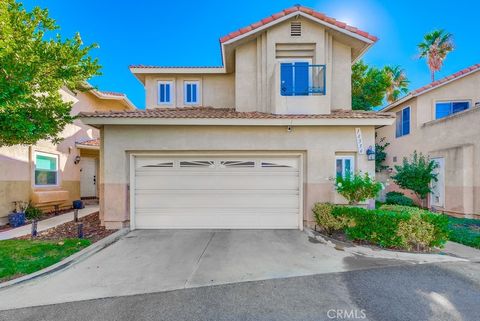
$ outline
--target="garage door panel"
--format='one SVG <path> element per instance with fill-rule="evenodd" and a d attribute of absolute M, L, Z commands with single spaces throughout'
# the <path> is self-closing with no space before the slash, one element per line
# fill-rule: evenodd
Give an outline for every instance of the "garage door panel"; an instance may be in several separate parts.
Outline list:
<path fill-rule="evenodd" d="M 226 216 L 224 215 L 203 215 L 200 220 L 198 216 L 180 215 L 175 216 L 171 215 L 163 216 L 156 215 L 150 216 L 139 216 L 136 220 L 136 227 L 140 229 L 151 229 L 160 227 L 163 228 L 173 228 L 192 229 L 203 228 L 208 229 L 212 228 L 227 229 L 235 228 L 238 229 L 290 229 L 298 226 L 298 221 L 296 215 L 280 215 L 276 214 L 272 215 L 245 215 Z"/>
<path fill-rule="evenodd" d="M 177 173 L 177 175 L 149 175 L 137 177 L 136 186 L 136 190 L 145 190 L 149 189 L 154 190 L 160 189 L 167 190 L 200 189 L 250 189 L 254 188 L 258 190 L 267 189 L 287 189 L 298 190 L 299 184 L 298 173 L 291 173 L 279 175 L 274 173 L 270 175 L 260 176 L 262 175 L 233 175 L 229 173 L 222 175 L 208 175 L 204 173 L 192 175 L 182 175 Z"/>
<path fill-rule="evenodd" d="M 189 157 L 167 158 L 151 156 L 147 157 L 137 157 L 135 165 L 134 198 L 135 209 L 134 220 L 134 228 L 298 228 L 300 220 L 301 184 L 299 164 L 299 158 L 267 158 L 233 157 L 229 159 L 224 157 Z"/>
<path fill-rule="evenodd" d="M 168 192 L 147 194 L 145 193 L 137 194 L 137 209 L 145 208 L 166 207 L 170 208 L 179 207 L 209 207 L 213 208 L 220 207 L 255 207 L 259 208 L 278 207 L 284 206 L 291 207 L 298 207 L 299 200 L 297 195 L 269 192 L 256 193 L 251 191 L 238 191 L 228 194 L 223 191 L 184 191 L 180 193 L 174 193 Z"/>

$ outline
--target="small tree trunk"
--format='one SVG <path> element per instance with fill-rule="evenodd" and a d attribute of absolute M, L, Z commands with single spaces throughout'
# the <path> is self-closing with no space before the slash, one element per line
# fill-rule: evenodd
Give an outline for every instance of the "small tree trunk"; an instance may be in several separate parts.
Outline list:
<path fill-rule="evenodd" d="M 431 81 L 434 82 L 435 80 L 435 73 L 432 69 L 431 74 Z"/>

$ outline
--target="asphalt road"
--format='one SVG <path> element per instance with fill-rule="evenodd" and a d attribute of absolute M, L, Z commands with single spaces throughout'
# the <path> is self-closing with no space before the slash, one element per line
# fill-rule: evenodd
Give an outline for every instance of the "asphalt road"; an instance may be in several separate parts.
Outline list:
<path fill-rule="evenodd" d="M 118 297 L 4 311 L 0 311 L 0 321 L 36 320 L 87 320 L 91 321 L 126 320 L 226 320 L 230 321 L 241 320 L 257 321 L 262 320 L 344 320 L 415 321 L 430 320 L 435 321 L 480 320 L 480 263 L 451 263 L 382 267 L 365 270 L 253 282 L 248 282 L 139 295 Z"/>

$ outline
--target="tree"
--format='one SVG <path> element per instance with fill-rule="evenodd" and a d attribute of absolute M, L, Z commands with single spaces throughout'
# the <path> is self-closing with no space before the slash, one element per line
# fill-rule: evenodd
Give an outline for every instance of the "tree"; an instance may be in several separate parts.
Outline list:
<path fill-rule="evenodd" d="M 390 144 L 389 142 L 385 142 L 386 138 L 382 137 L 375 145 L 375 170 L 376 172 L 380 172 L 384 170 L 389 168 L 388 166 L 383 164 L 386 159 L 387 154 L 385 150 Z M 377 134 L 374 135 L 377 137 Z"/>
<path fill-rule="evenodd" d="M 447 55 L 449 53 L 454 50 L 453 35 L 441 29 L 438 29 L 424 35 L 423 42 L 419 43 L 418 46 L 420 53 L 420 58 L 427 58 L 427 63 L 431 73 L 431 77 L 432 83 L 435 79 L 435 72 L 440 70 Z"/>
<path fill-rule="evenodd" d="M 409 81 L 406 76 L 404 71 L 401 67 L 397 65 L 398 66 L 387 66 L 384 68 L 386 75 L 388 79 L 388 85 L 386 89 L 386 99 L 388 103 L 392 103 L 398 99 L 401 94 L 406 94 L 408 91 L 408 87 Z"/>
<path fill-rule="evenodd" d="M 415 151 L 409 160 L 406 156 L 403 160 L 402 165 L 395 165 L 396 174 L 391 177 L 395 182 L 398 185 L 402 188 L 413 191 L 420 200 L 422 200 L 422 206 L 424 206 L 424 201 L 428 194 L 432 192 L 431 186 L 431 182 L 437 182 L 438 180 L 435 170 L 438 166 L 438 164 L 421 153 L 419 154 Z"/>
<path fill-rule="evenodd" d="M 100 67 L 97 60 L 88 56 L 89 51 L 97 45 L 83 46 L 80 35 L 76 34 L 72 39 L 62 39 L 59 34 L 53 37 L 46 37 L 59 29 L 54 20 L 49 17 L 48 10 L 37 7 L 30 12 L 26 11 L 22 4 L 12 0 L 1 0 L 0 5 L 0 146 L 8 146 L 18 144 L 33 144 L 42 138 L 55 142 L 59 141 L 59 134 L 68 123 L 72 122 L 73 118 L 70 114 L 72 103 L 63 101 L 59 90 L 65 86 L 74 91 L 83 90 L 82 86 L 87 79 L 99 74 Z"/>
<path fill-rule="evenodd" d="M 389 84 L 389 81 L 384 69 L 381 69 L 367 65 L 361 60 L 352 66 L 352 109 L 357 110 L 370 110 L 373 108 L 381 105 L 385 96 L 386 90 Z"/>

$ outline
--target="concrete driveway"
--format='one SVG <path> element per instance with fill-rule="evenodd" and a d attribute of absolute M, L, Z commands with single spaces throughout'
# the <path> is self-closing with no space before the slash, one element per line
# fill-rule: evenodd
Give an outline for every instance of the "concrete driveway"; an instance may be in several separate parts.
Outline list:
<path fill-rule="evenodd" d="M 109 297 L 148 293 L 238 282 L 272 279 L 328 273 L 402 264 L 408 263 L 392 260 L 362 258 L 319 243 L 309 238 L 306 233 L 296 230 L 137 230 L 128 234 L 115 243 L 92 256 L 64 270 L 8 288 L 0 291 L 0 309 L 6 309 Z"/>

